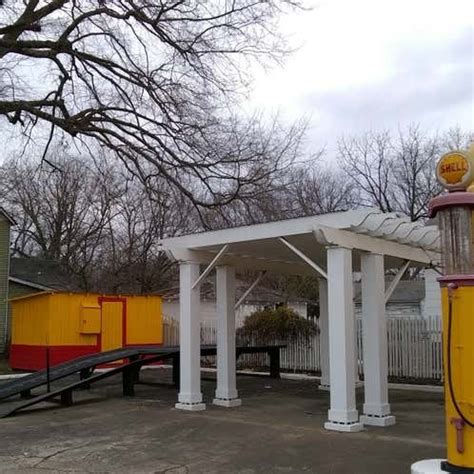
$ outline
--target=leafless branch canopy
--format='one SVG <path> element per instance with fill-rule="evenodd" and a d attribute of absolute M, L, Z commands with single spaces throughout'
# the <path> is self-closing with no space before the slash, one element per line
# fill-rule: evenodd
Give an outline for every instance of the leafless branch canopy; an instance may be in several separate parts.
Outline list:
<path fill-rule="evenodd" d="M 50 127 L 44 157 L 56 131 L 61 131 L 79 140 L 93 141 L 110 150 L 145 181 L 150 174 L 144 162 L 153 163 L 153 170 L 199 206 L 225 204 L 253 187 L 294 155 L 295 140 L 271 140 L 274 124 L 263 130 L 258 117 L 245 121 L 229 112 L 232 102 L 244 90 L 249 78 L 246 72 L 253 61 L 259 58 L 281 58 L 285 51 L 276 26 L 279 16 L 287 8 L 299 7 L 299 2 L 288 0 L 244 0 L 220 1 L 182 0 L 23 0 L 9 0 L 0 9 L 0 112 L 11 124 L 20 125 L 28 136 L 39 123 Z M 189 181 L 202 183 L 204 190 L 199 197 L 188 186 Z"/>
<path fill-rule="evenodd" d="M 10 160 L 0 165 L 0 194 L 3 204 L 15 218 L 17 224 L 12 229 L 12 250 L 14 255 L 27 257 L 34 256 L 60 262 L 69 273 L 76 276 L 84 288 L 112 292 L 129 291 L 148 293 L 166 286 L 172 264 L 166 257 L 157 243 L 159 238 L 196 230 L 190 224 L 199 220 L 190 218 L 195 210 L 192 203 L 162 178 L 157 177 L 150 180 L 158 191 L 154 191 L 121 168 L 114 166 L 105 158 L 95 163 L 57 148 L 52 150 L 54 162 L 61 168 L 60 172 L 31 161 Z"/>
<path fill-rule="evenodd" d="M 359 137 L 344 137 L 339 142 L 340 163 L 350 184 L 359 190 L 360 204 L 376 207 L 385 212 L 397 211 L 408 215 L 412 221 L 422 220 L 428 218 L 428 202 L 442 190 L 435 177 L 435 163 L 443 153 L 456 148 L 466 148 L 473 136 L 455 127 L 441 134 L 429 134 L 414 123 L 405 130 L 399 130 L 397 135 L 388 131 L 378 132 L 369 132 Z"/>

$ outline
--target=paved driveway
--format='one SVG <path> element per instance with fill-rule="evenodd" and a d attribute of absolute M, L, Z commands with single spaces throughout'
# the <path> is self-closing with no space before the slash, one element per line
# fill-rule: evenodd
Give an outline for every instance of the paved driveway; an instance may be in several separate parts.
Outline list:
<path fill-rule="evenodd" d="M 443 406 L 442 394 L 400 391 L 390 391 L 393 411 L 397 418 L 397 425 L 389 428 L 369 428 L 361 433 L 345 434 L 325 431 L 322 426 L 325 421 L 329 394 L 317 390 L 315 381 L 273 380 L 261 377 L 238 376 L 238 384 L 243 402 L 242 407 L 229 409 L 209 405 L 205 412 L 186 413 L 173 409 L 176 393 L 172 386 L 159 384 L 170 378 L 163 369 L 144 371 L 143 378 L 154 385 L 137 385 L 134 399 L 121 398 L 121 377 L 105 381 L 94 388 L 79 394 L 80 402 L 70 408 L 42 408 L 0 421 L 0 472 L 11 473 L 69 472 L 78 473 L 270 473 L 393 474 L 408 473 L 411 463 L 420 459 L 444 457 Z M 203 380 L 205 399 L 211 400 L 216 384 L 211 380 Z"/>

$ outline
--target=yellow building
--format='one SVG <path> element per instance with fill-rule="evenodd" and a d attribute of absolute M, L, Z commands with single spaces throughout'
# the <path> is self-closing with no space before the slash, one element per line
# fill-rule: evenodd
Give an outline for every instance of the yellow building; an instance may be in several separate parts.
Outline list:
<path fill-rule="evenodd" d="M 95 294 L 56 292 L 42 292 L 12 299 L 12 336 L 10 352 L 10 364 L 13 369 L 30 370 L 39 370 L 45 368 L 47 359 L 53 365 L 78 357 L 94 353 L 130 346 L 157 346 L 163 343 L 163 332 L 161 302 L 161 296 L 108 296 Z"/>

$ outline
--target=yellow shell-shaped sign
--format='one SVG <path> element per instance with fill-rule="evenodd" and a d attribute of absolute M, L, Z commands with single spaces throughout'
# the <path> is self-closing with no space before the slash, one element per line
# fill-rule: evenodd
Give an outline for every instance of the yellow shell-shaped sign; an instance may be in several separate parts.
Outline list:
<path fill-rule="evenodd" d="M 466 152 L 460 151 L 452 151 L 442 156 L 437 165 L 436 171 L 438 180 L 442 186 L 450 190 L 464 190 L 474 181 L 474 162 L 470 155 Z"/>

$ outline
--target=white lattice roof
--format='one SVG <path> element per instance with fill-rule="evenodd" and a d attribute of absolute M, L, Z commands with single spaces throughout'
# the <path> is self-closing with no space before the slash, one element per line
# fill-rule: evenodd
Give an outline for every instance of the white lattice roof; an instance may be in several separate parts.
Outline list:
<path fill-rule="evenodd" d="M 383 213 L 377 210 L 371 210 L 359 224 L 348 226 L 348 230 L 360 234 L 365 234 L 374 237 L 437 252 L 440 250 L 440 236 L 438 227 L 433 225 L 428 226 L 421 223 L 411 222 L 407 216 L 402 215 L 395 213 Z"/>
<path fill-rule="evenodd" d="M 188 260 L 209 263 L 226 244 L 225 254 L 219 262 L 234 265 L 241 268 L 274 270 L 285 273 L 307 274 L 313 271 L 289 247 L 287 243 L 297 248 L 314 262 L 323 267 L 326 265 L 326 247 L 336 245 L 353 249 L 355 271 L 357 268 L 361 252 L 372 252 L 384 255 L 387 268 L 400 266 L 403 261 L 410 260 L 415 264 L 428 265 L 439 261 L 439 232 L 436 226 L 427 226 L 409 221 L 408 217 L 393 213 L 384 213 L 378 210 L 365 208 L 246 226 L 204 232 L 161 240 L 159 244 L 177 260 Z"/>

